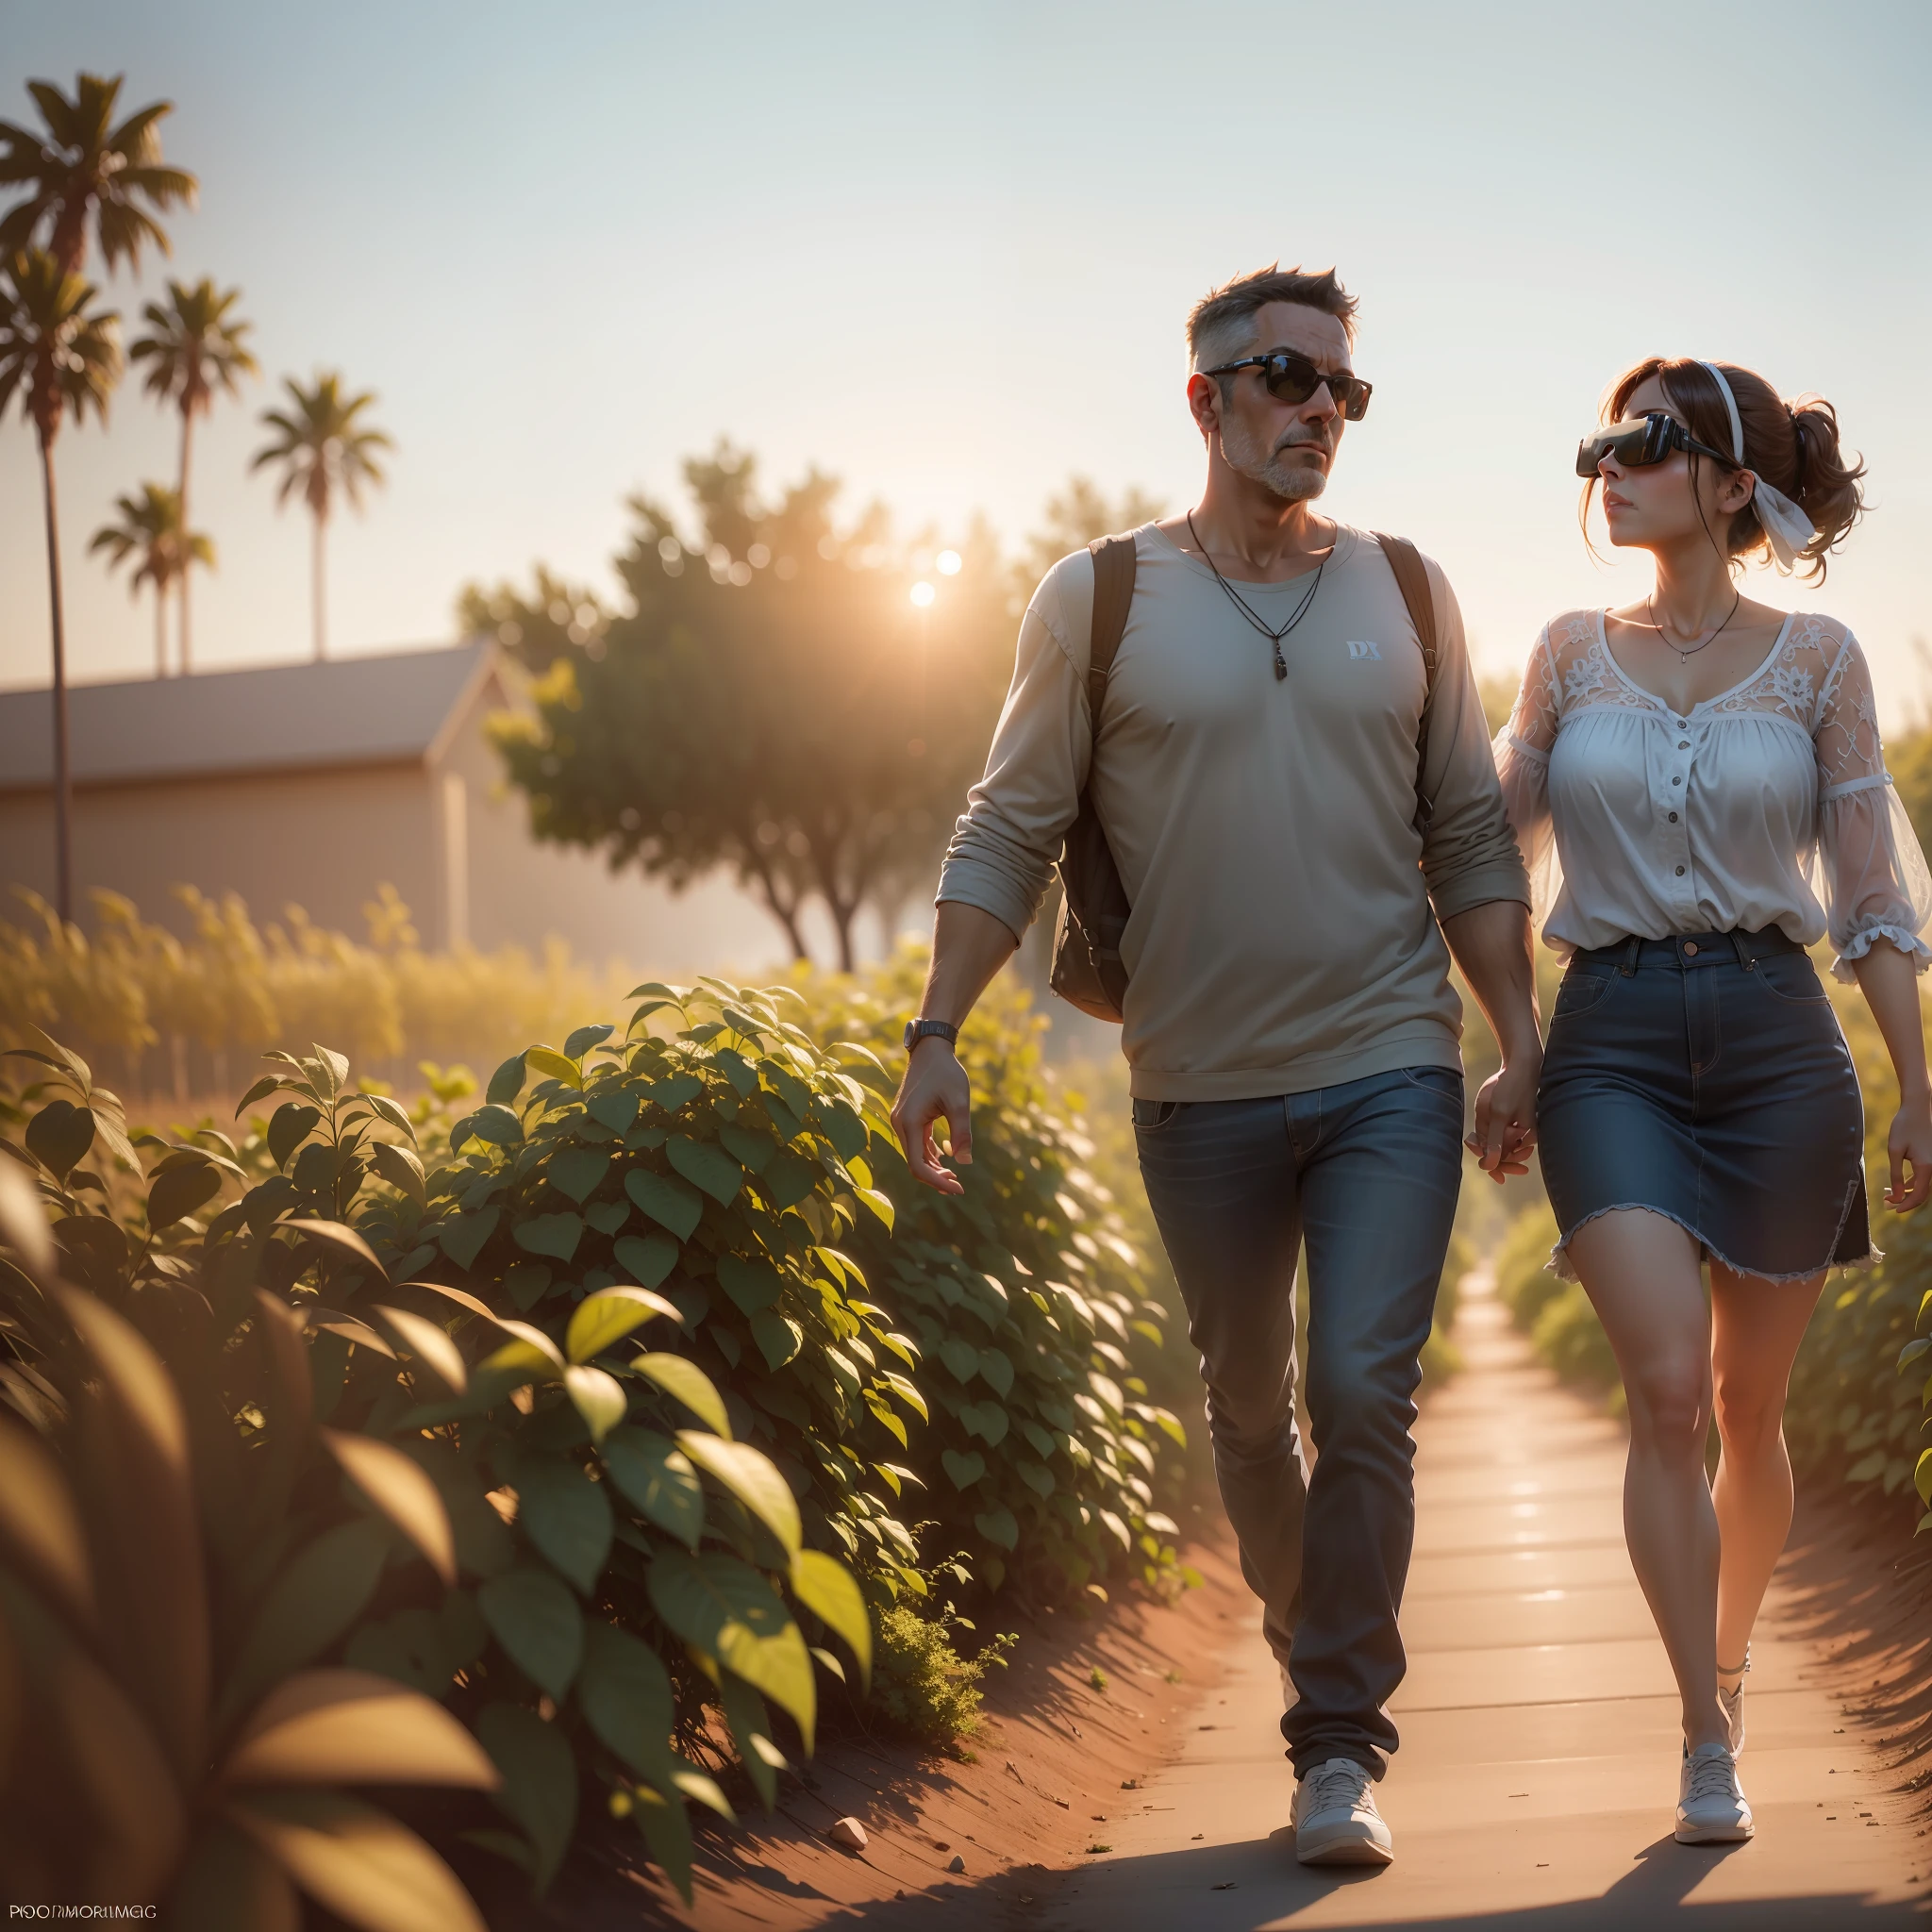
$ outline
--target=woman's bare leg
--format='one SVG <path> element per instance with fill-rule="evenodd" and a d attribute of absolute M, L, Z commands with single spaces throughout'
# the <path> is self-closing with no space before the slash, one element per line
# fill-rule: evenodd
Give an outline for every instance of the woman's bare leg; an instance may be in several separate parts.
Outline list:
<path fill-rule="evenodd" d="M 1714 1396 L 1723 1451 L 1712 1491 L 1722 1544 L 1716 1623 L 1718 1664 L 1741 1666 L 1765 1590 L 1790 1533 L 1793 1499 L 1791 1472 L 1781 1427 L 1790 1369 L 1823 1284 L 1823 1274 L 1791 1283 L 1740 1276 L 1714 1262 L 1711 1268 Z M 1741 1671 L 1721 1672 L 1723 1689 L 1735 1690 Z"/>
<path fill-rule="evenodd" d="M 1588 1223 L 1572 1237 L 1568 1250 L 1614 1350 L 1624 1379 L 1631 1435 L 1624 1487 L 1624 1527 L 1632 1564 L 1659 1630 L 1681 1694 L 1685 1736 L 1690 1749 L 1727 1739 L 1726 1725 L 1716 1694 L 1716 1607 L 1720 1562 L 1719 1530 L 1703 1462 L 1711 1408 L 1711 1332 L 1696 1242 L 1676 1224 L 1644 1209 L 1618 1209 Z"/>

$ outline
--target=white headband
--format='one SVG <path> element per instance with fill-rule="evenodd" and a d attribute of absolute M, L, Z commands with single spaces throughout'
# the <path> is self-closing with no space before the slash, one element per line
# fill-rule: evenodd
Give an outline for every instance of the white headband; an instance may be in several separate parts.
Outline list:
<path fill-rule="evenodd" d="M 1806 547 L 1816 541 L 1819 535 L 1808 517 L 1796 504 L 1754 472 L 1754 502 L 1761 525 L 1778 563 L 1790 569 Z M 1731 430 L 1733 458 L 1740 469 L 1744 469 L 1745 443 L 1740 412 L 1732 389 L 1719 365 L 1703 361 L 1701 365 L 1715 378 L 1725 403 Z"/>

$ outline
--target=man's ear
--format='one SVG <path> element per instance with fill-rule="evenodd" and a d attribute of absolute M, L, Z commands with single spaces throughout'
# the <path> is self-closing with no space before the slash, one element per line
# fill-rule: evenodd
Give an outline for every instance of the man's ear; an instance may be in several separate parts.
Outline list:
<path fill-rule="evenodd" d="M 1204 439 L 1210 439 L 1219 429 L 1222 401 L 1220 386 L 1216 378 L 1195 372 L 1189 376 L 1187 391 L 1191 412 Z"/>

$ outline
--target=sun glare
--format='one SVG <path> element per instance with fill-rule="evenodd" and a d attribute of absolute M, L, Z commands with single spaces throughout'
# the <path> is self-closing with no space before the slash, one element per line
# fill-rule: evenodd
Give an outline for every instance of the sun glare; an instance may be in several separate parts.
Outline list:
<path fill-rule="evenodd" d="M 962 569 L 962 558 L 957 551 L 949 549 L 941 552 L 937 559 L 937 569 L 941 575 L 950 576 L 958 574 Z"/>
<path fill-rule="evenodd" d="M 911 601 L 915 606 L 924 608 L 931 606 L 935 599 L 936 593 L 935 587 L 927 581 L 922 580 L 912 586 L 909 593 Z"/>

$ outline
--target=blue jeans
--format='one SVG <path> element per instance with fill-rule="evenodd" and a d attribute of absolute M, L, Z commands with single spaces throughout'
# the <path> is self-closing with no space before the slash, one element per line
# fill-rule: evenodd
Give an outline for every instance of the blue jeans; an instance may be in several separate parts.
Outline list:
<path fill-rule="evenodd" d="M 1148 1196 L 1189 1313 L 1191 1338 L 1199 1351 L 1217 1478 L 1248 1583 L 1264 1604 L 1263 1631 L 1297 1693 L 1281 1724 L 1298 1774 L 1334 1756 L 1352 1757 L 1381 1777 L 1398 1735 L 1385 1708 L 1407 1669 L 1397 1621 L 1413 1539 L 1413 1397 L 1454 1218 L 1460 1176 L 1463 1108 L 1460 1074 L 1421 1066 L 1298 1094 L 1226 1102 L 1134 1102 L 1136 1139 Z M 1309 1262 L 1307 1418 L 1318 1457 L 1309 1476 L 1295 1408 L 1293 1272 L 1304 1236 Z"/>

